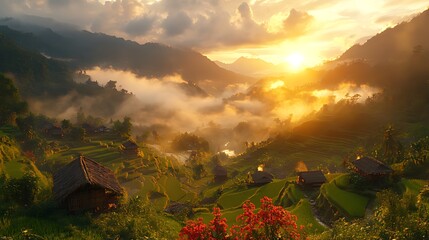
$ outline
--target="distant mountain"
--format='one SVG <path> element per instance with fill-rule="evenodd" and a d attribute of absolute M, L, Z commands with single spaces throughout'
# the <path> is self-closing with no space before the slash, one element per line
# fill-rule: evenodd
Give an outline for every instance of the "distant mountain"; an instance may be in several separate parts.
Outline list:
<path fill-rule="evenodd" d="M 278 65 L 273 64 L 257 58 L 251 58 L 241 57 L 232 63 L 228 64 L 217 61 L 214 62 L 221 67 L 234 72 L 249 76 L 256 77 L 263 77 L 280 74 L 284 73 L 285 71 L 283 67 Z"/>
<path fill-rule="evenodd" d="M 25 23 L 15 19 L 8 18 L 0 20 L 0 24 L 19 31 L 32 31 L 23 40 L 22 35 L 11 35 L 8 28 L 2 27 L 0 32 L 12 39 L 21 47 L 41 52 L 53 58 L 64 59 L 70 60 L 70 63 L 78 69 L 88 69 L 96 66 L 105 67 L 111 67 L 122 70 L 129 70 L 140 76 L 159 78 L 171 75 L 179 75 L 188 82 L 194 84 L 198 84 L 206 82 L 210 82 L 210 92 L 213 93 L 221 92 L 227 85 L 248 82 L 254 82 L 253 78 L 241 75 L 224 69 L 220 67 L 206 57 L 199 53 L 189 49 L 176 48 L 156 43 L 149 43 L 143 44 L 104 34 L 78 30 L 74 30 L 70 27 L 62 29 L 53 30 L 42 26 L 34 27 L 33 25 Z"/>
<path fill-rule="evenodd" d="M 420 53 L 429 54 L 429 33 L 428 29 L 429 23 L 429 10 L 427 10 L 408 22 L 404 22 L 392 28 L 387 29 L 371 38 L 362 45 L 356 44 L 340 56 L 339 60 L 344 61 L 356 59 L 365 59 L 371 62 L 379 62 L 392 61 L 394 62 L 409 57 L 415 53 Z"/>

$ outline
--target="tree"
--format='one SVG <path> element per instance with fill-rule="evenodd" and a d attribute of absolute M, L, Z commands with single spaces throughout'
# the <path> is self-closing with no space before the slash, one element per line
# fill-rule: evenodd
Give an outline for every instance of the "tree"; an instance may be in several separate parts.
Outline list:
<path fill-rule="evenodd" d="M 124 137 L 129 137 L 131 134 L 132 123 L 131 122 L 131 118 L 127 117 L 124 117 L 122 122 L 118 120 L 113 123 L 113 127 L 112 129 L 121 136 Z"/>
<path fill-rule="evenodd" d="M 413 176 L 413 177 L 417 176 L 422 173 L 422 175 L 426 173 L 427 166 L 429 165 L 429 137 L 424 137 L 415 142 L 411 143 L 411 144 L 406 153 L 405 160 L 403 163 L 405 175 Z"/>
<path fill-rule="evenodd" d="M 14 85 L 11 79 L 6 77 L 2 74 L 0 74 L 0 114 L 0 125 L 7 124 L 15 124 L 15 120 L 17 115 L 22 114 L 27 112 L 28 107 L 26 102 L 20 100 L 20 96 L 19 95 L 18 90 Z"/>
<path fill-rule="evenodd" d="M 61 122 L 61 127 L 63 131 L 67 134 L 71 131 L 72 125 L 70 121 L 71 120 L 63 119 Z"/>
<path fill-rule="evenodd" d="M 72 127 L 70 132 L 70 136 L 73 140 L 80 141 L 84 141 L 86 136 L 86 132 L 84 128 L 80 127 Z"/>
<path fill-rule="evenodd" d="M 383 160 L 387 163 L 395 163 L 399 162 L 403 160 L 403 147 L 399 140 L 398 139 L 398 133 L 396 129 L 391 125 L 389 125 L 385 130 L 383 135 L 383 139 L 381 147 L 381 156 Z"/>
<path fill-rule="evenodd" d="M 190 133 L 185 132 L 185 133 L 179 135 L 174 138 L 171 145 L 174 150 L 179 151 L 184 151 L 191 150 L 207 152 L 209 151 L 209 145 L 208 141 L 203 138 L 200 137 Z"/>
<path fill-rule="evenodd" d="M 84 112 L 83 111 L 82 107 L 80 107 L 78 111 L 76 116 L 77 124 L 81 124 L 85 123 L 86 117 Z"/>
<path fill-rule="evenodd" d="M 416 202 L 416 196 L 405 194 L 404 197 L 390 191 L 384 191 L 377 194 L 379 206 L 372 215 L 367 218 L 354 220 L 350 222 L 341 219 L 334 223 L 333 228 L 318 239 L 334 240 L 353 239 L 357 240 L 376 239 L 399 239 L 403 240 L 412 239 L 428 239 L 429 227 L 429 213 L 427 210 L 427 205 Z"/>

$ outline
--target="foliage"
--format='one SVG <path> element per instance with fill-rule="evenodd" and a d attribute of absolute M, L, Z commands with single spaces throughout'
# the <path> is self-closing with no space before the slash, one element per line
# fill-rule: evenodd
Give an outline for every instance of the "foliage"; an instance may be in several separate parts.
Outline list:
<path fill-rule="evenodd" d="M 399 140 L 398 138 L 399 132 L 391 125 L 390 125 L 385 128 L 381 145 L 380 149 L 377 152 L 379 156 L 376 156 L 380 159 L 385 162 L 390 164 L 400 162 L 403 160 L 404 150 L 403 151 L 403 146 Z"/>
<path fill-rule="evenodd" d="M 343 219 L 338 220 L 334 225 L 330 232 L 320 237 L 320 239 L 338 240 L 343 239 L 395 239 L 399 240 L 412 239 L 427 239 L 429 231 L 429 213 L 425 204 L 416 203 L 415 196 L 405 195 L 402 197 L 390 191 L 384 191 L 377 194 L 379 202 L 379 206 L 372 216 L 366 219 L 360 219 L 348 222 Z"/>
<path fill-rule="evenodd" d="M 6 200 L 17 203 L 22 206 L 27 206 L 33 204 L 36 196 L 39 190 L 37 183 L 37 177 L 30 173 L 26 173 L 22 178 L 16 179 L 11 179 L 6 181 L 3 187 L 4 189 L 4 193 Z"/>
<path fill-rule="evenodd" d="M 14 124 L 16 116 L 26 112 L 28 107 L 26 102 L 21 101 L 18 91 L 11 79 L 6 77 L 2 74 L 0 74 L 0 114 L 0 125 L 7 124 Z"/>
<path fill-rule="evenodd" d="M 73 140 L 80 141 L 84 141 L 86 136 L 86 132 L 84 128 L 80 127 L 72 127 L 70 132 L 70 136 Z"/>
<path fill-rule="evenodd" d="M 239 225 L 232 225 L 228 232 L 228 226 L 225 218 L 222 218 L 219 208 L 213 208 L 213 215 L 214 217 L 207 226 L 201 218 L 196 221 L 188 221 L 186 226 L 182 228 L 179 234 L 179 239 L 184 239 L 195 240 L 199 239 L 203 240 L 207 239 L 211 240 L 218 239 L 260 239 L 264 240 L 273 239 L 301 239 L 303 235 L 302 229 L 298 229 L 296 222 L 297 218 L 296 216 L 291 214 L 280 206 L 274 206 L 271 198 L 265 197 L 261 199 L 261 208 L 256 212 L 256 208 L 254 204 L 247 200 L 242 206 L 244 213 L 238 216 L 237 219 L 240 223 Z"/>
<path fill-rule="evenodd" d="M 118 120 L 113 123 L 113 131 L 119 134 L 120 136 L 125 137 L 129 137 L 131 134 L 132 123 L 131 122 L 131 118 L 127 117 L 124 117 L 122 122 Z"/>
<path fill-rule="evenodd" d="M 179 151 L 184 151 L 191 150 L 207 152 L 209 151 L 209 145 L 208 141 L 203 138 L 193 134 L 185 132 L 185 133 L 179 135 L 174 138 L 171 145 L 174 150 Z"/>
<path fill-rule="evenodd" d="M 174 229 L 178 225 L 174 221 L 156 213 L 154 209 L 145 204 L 143 199 L 138 198 L 132 198 L 129 203 L 122 206 L 116 211 L 108 213 L 102 214 L 93 221 L 94 226 L 102 233 L 104 239 L 173 239 L 176 234 L 178 229 Z"/>
<path fill-rule="evenodd" d="M 411 144 L 406 154 L 406 158 L 403 164 L 403 171 L 406 176 L 413 176 L 422 174 L 426 173 L 427 166 L 429 165 L 429 137 L 427 136 L 422 138 L 415 142 L 411 143 Z"/>

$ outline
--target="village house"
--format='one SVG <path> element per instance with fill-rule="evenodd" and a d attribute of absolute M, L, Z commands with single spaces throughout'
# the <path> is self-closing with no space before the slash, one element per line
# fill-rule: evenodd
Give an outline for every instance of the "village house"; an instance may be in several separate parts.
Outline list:
<path fill-rule="evenodd" d="M 130 139 L 128 140 L 122 144 L 123 148 L 123 152 L 128 155 L 130 155 L 137 156 L 139 153 L 139 149 L 138 145 L 132 140 Z"/>
<path fill-rule="evenodd" d="M 54 181 L 53 192 L 54 198 L 64 207 L 70 212 L 93 211 L 103 211 L 114 207 L 118 204 L 119 198 L 123 195 L 123 191 L 116 178 L 111 170 L 88 158 L 83 156 L 80 156 L 59 170 L 54 175 L 53 183 Z"/>
<path fill-rule="evenodd" d="M 363 157 L 361 158 L 356 160 L 352 162 L 355 171 L 360 175 L 366 178 L 371 179 L 375 179 L 386 176 L 392 173 L 393 171 L 389 166 L 373 158 L 369 157 Z"/>
<path fill-rule="evenodd" d="M 318 170 L 314 171 L 306 171 L 298 172 L 298 176 L 297 183 L 300 185 L 310 187 L 319 187 L 326 182 L 326 178 L 323 173 L 322 171 Z"/>
<path fill-rule="evenodd" d="M 224 167 L 220 165 L 218 165 L 213 168 L 214 180 L 214 182 L 219 183 L 226 181 L 228 179 L 227 174 L 227 169 Z"/>
<path fill-rule="evenodd" d="M 110 132 L 110 129 L 103 125 L 102 126 L 98 126 L 100 127 L 95 128 L 94 132 L 97 133 L 103 133 Z"/>
<path fill-rule="evenodd" d="M 265 171 L 257 171 L 251 175 L 251 185 L 259 186 L 262 185 L 269 183 L 270 183 L 273 181 L 274 177 L 272 174 Z"/>

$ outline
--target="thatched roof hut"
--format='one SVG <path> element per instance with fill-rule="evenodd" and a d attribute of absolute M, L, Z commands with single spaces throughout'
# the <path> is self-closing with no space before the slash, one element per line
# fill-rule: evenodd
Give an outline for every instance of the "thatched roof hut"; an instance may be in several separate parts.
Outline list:
<path fill-rule="evenodd" d="M 326 182 L 326 178 L 323 173 L 322 171 L 318 170 L 314 171 L 308 171 L 298 172 L 298 178 L 297 182 L 302 185 L 312 187 L 318 187 L 322 185 L 322 184 Z"/>
<path fill-rule="evenodd" d="M 218 182 L 222 182 L 226 180 L 227 180 L 227 169 L 224 167 L 220 165 L 216 165 L 213 169 L 214 179 L 214 181 L 220 183 Z"/>
<path fill-rule="evenodd" d="M 54 181 L 53 192 L 54 198 L 67 208 L 71 212 L 87 210 L 102 210 L 107 209 L 117 204 L 119 196 L 123 195 L 123 190 L 119 184 L 114 174 L 111 170 L 88 158 L 83 156 L 80 156 L 59 170 L 54 175 Z"/>
<path fill-rule="evenodd" d="M 122 144 L 124 153 L 134 155 L 138 155 L 139 151 L 139 148 L 137 144 L 132 140 L 130 139 L 128 140 Z"/>
<path fill-rule="evenodd" d="M 374 177 L 385 176 L 392 173 L 393 171 L 389 166 L 373 158 L 369 157 L 363 157 L 352 162 L 356 172 L 363 176 L 368 177 Z"/>
<path fill-rule="evenodd" d="M 274 177 L 272 174 L 265 171 L 257 171 L 251 175 L 252 179 L 253 185 L 263 185 L 269 183 L 273 181 Z"/>

